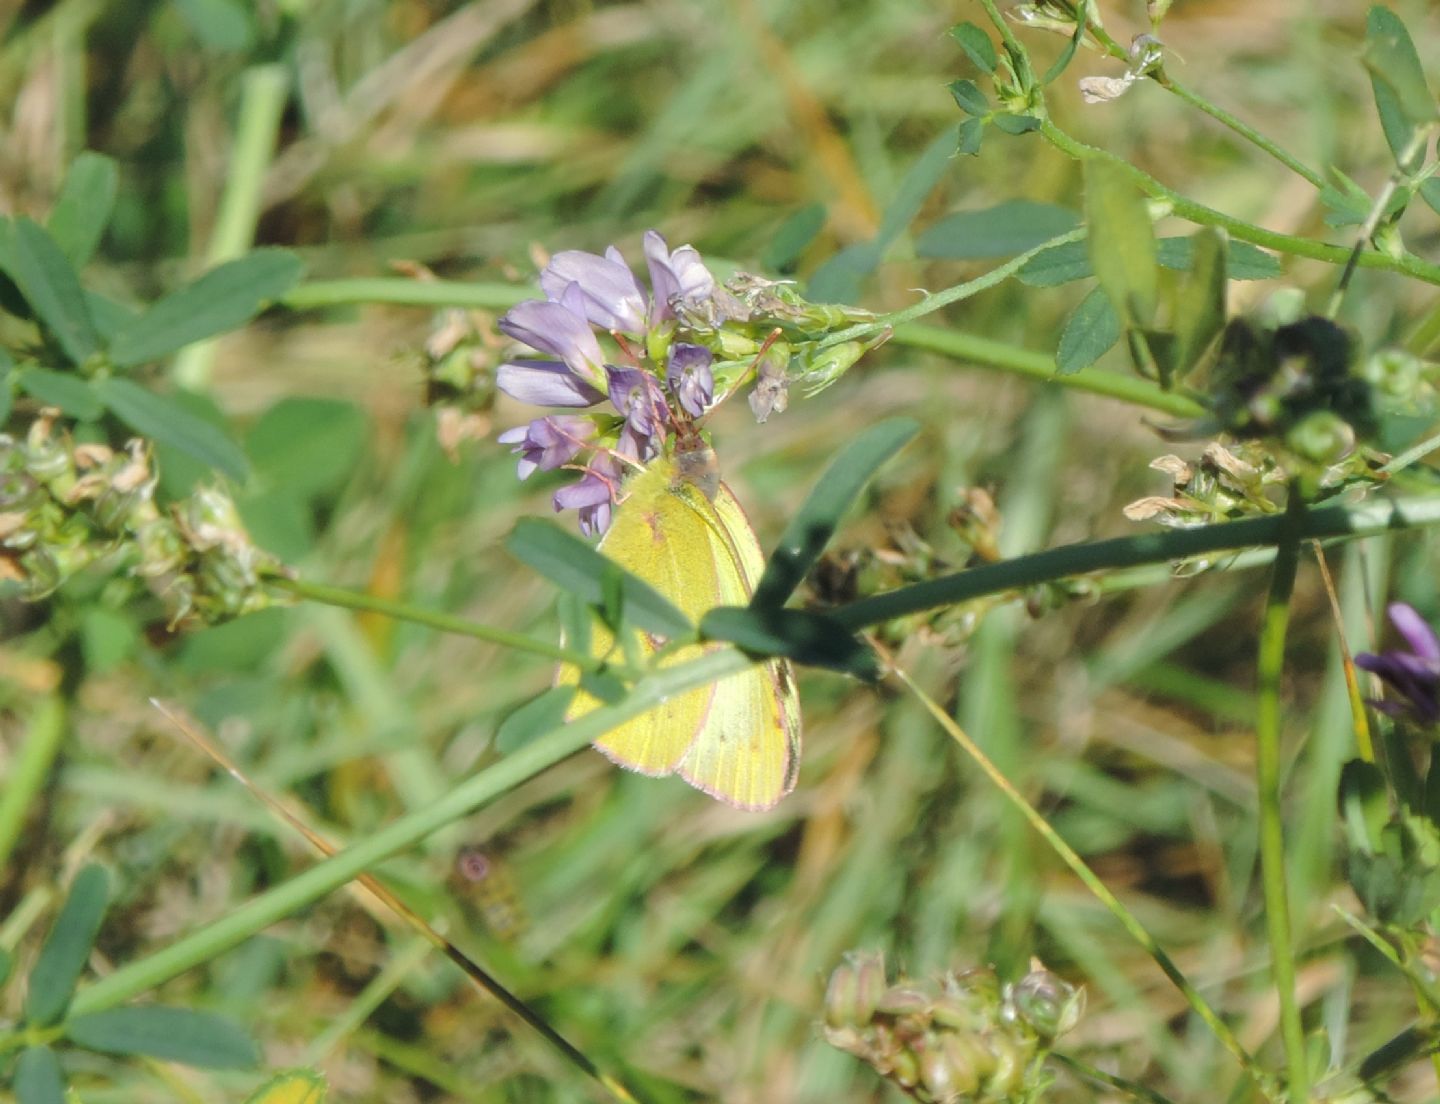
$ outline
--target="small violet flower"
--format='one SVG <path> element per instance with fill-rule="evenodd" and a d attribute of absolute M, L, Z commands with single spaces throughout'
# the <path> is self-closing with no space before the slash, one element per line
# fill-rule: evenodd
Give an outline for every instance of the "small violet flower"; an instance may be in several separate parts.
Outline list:
<path fill-rule="evenodd" d="M 536 470 L 548 471 L 560 468 L 574 459 L 595 432 L 595 424 L 588 418 L 560 415 L 539 418 L 522 427 L 516 427 L 501 434 L 498 439 L 501 443 L 517 445 L 512 451 L 521 455 L 517 468 L 518 479 L 525 480 Z"/>
<path fill-rule="evenodd" d="M 578 511 L 579 526 L 584 536 L 602 535 L 609 527 L 613 505 L 621 478 L 620 463 L 612 457 L 598 453 L 580 481 L 561 488 L 554 493 L 552 501 L 556 513 L 570 508 Z"/>
<path fill-rule="evenodd" d="M 618 251 L 611 245 L 604 257 L 577 250 L 563 251 L 555 255 L 540 275 L 541 287 L 551 301 L 560 301 L 571 286 L 578 287 L 584 316 L 590 323 L 603 329 L 637 335 L 645 332 L 649 306 L 648 296 Z"/>
<path fill-rule="evenodd" d="M 691 245 L 684 245 L 671 252 L 664 238 L 657 231 L 651 230 L 644 235 L 644 248 L 653 290 L 650 321 L 652 326 L 675 317 L 673 303 L 677 300 L 687 303 L 695 303 L 712 297 L 716 288 L 714 277 L 705 266 L 698 253 Z"/>
<path fill-rule="evenodd" d="M 1432 627 L 1408 604 L 1392 603 L 1387 610 L 1391 621 L 1407 643 L 1409 650 L 1392 650 L 1379 655 L 1364 653 L 1355 656 L 1355 665 L 1379 676 L 1398 696 L 1396 700 L 1370 703 L 1392 715 L 1409 714 L 1425 725 L 1440 722 L 1440 640 Z"/>
<path fill-rule="evenodd" d="M 667 385 L 684 411 L 693 417 L 700 417 L 713 400 L 714 381 L 712 372 L 713 354 L 703 346 L 680 342 L 676 342 L 670 348 L 666 379 Z"/>
<path fill-rule="evenodd" d="M 569 288 L 560 301 L 528 300 L 513 306 L 498 322 L 499 329 L 508 336 L 534 349 L 557 357 L 576 378 L 598 388 L 604 385 L 604 358 L 597 340 L 583 312 L 583 296 L 576 284 L 572 293 Z"/>

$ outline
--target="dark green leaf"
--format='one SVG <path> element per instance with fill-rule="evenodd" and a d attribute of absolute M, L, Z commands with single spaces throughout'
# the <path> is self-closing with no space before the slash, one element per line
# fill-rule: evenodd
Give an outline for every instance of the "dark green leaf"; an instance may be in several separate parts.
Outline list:
<path fill-rule="evenodd" d="M 1351 851 L 1369 854 L 1378 852 L 1381 845 L 1381 836 L 1390 814 L 1386 783 L 1383 773 L 1373 764 L 1358 759 L 1347 762 L 1342 769 L 1339 788 L 1339 808 Z"/>
<path fill-rule="evenodd" d="M 1203 228 L 1194 235 L 1191 264 L 1179 287 L 1175 305 L 1173 328 L 1174 337 L 1173 360 L 1168 373 L 1161 373 L 1164 378 L 1184 378 L 1195 366 L 1225 325 L 1226 257 L 1227 234 L 1215 228 Z"/>
<path fill-rule="evenodd" d="M 974 64 L 983 71 L 993 74 L 998 63 L 995 47 L 987 32 L 972 22 L 964 22 L 951 29 L 951 35 Z"/>
<path fill-rule="evenodd" d="M 1432 177 L 1421 183 L 1418 190 L 1421 197 L 1428 206 L 1439 215 L 1440 213 L 1440 178 Z"/>
<path fill-rule="evenodd" d="M 95 390 L 107 408 L 140 435 L 176 448 L 237 480 L 245 479 L 249 464 L 238 446 L 208 423 L 190 413 L 173 400 L 150 391 L 128 379 L 112 377 L 94 382 Z"/>
<path fill-rule="evenodd" d="M 245 449 L 259 478 L 269 487 L 287 490 L 303 500 L 331 496 L 353 475 L 369 436 L 369 423 L 363 411 L 351 402 L 316 398 L 291 398 L 281 400 L 264 413 L 245 439 Z"/>
<path fill-rule="evenodd" d="M 259 1053 L 254 1043 L 238 1024 L 215 1014 L 174 1007 L 149 1005 L 114 1009 L 73 1018 L 66 1025 L 66 1036 L 79 1047 L 106 1053 L 155 1057 L 202 1068 L 225 1069 L 247 1069 L 258 1065 Z"/>
<path fill-rule="evenodd" d="M 940 133 L 928 146 L 907 172 L 894 196 L 884 212 L 875 245 L 881 252 L 907 228 L 919 212 L 925 200 L 948 169 L 954 154 L 955 133 L 947 130 Z"/>
<path fill-rule="evenodd" d="M 625 617 L 632 625 L 675 641 L 694 637 L 694 627 L 685 616 L 651 586 L 627 572 L 587 543 L 551 523 L 534 519 L 521 519 L 506 541 L 506 547 L 514 556 L 567 592 L 576 594 L 592 607 L 602 602 L 606 574 L 621 570 Z"/>
<path fill-rule="evenodd" d="M 1062 75 L 1073 59 L 1085 35 L 1088 21 L 1084 19 L 1076 20 L 1075 30 L 1069 37 L 1065 48 L 1041 79 L 1041 85 L 1048 85 L 1052 83 Z"/>
<path fill-rule="evenodd" d="M 759 610 L 746 607 L 716 607 L 705 614 L 701 622 L 701 633 L 709 639 L 731 642 L 752 656 L 787 656 L 799 664 L 837 671 L 871 682 L 878 680 L 881 671 L 878 661 L 871 649 L 831 618 L 812 611 L 770 608 Z"/>
<path fill-rule="evenodd" d="M 1417 132 L 1434 122 L 1437 117 L 1435 101 L 1428 88 L 1418 54 L 1403 21 L 1392 11 L 1377 4 L 1368 12 L 1366 38 L 1362 59 L 1371 76 L 1374 97 L 1387 141 L 1397 162 L 1405 172 L 1413 172 L 1418 169 L 1425 152 L 1423 146 L 1411 147 Z M 1408 150 L 1411 155 L 1402 165 L 1401 160 Z"/>
<path fill-rule="evenodd" d="M 77 270 L 89 262 L 99 244 L 114 207 L 118 176 L 116 164 L 112 159 L 90 151 L 80 153 L 72 163 L 47 221 L 47 227 L 56 244 Z"/>
<path fill-rule="evenodd" d="M 990 105 L 984 94 L 973 81 L 961 79 L 951 82 L 949 89 L 953 98 L 962 111 L 974 117 L 982 117 L 990 113 Z"/>
<path fill-rule="evenodd" d="M 830 464 L 798 512 L 794 515 L 769 559 L 751 602 L 754 609 L 779 608 L 788 599 L 823 550 L 845 513 L 881 465 L 913 438 L 918 430 L 917 424 L 909 418 L 895 418 L 878 423 L 855 437 Z"/>
<path fill-rule="evenodd" d="M 176 0 L 176 7 L 202 45 L 214 50 L 230 53 L 242 52 L 250 48 L 254 38 L 253 20 L 247 7 L 236 0 Z"/>
<path fill-rule="evenodd" d="M 18 382 L 17 375 L 7 366 L 0 369 L 0 431 L 4 428 L 12 411 L 16 386 Z"/>
<path fill-rule="evenodd" d="M 825 205 L 818 203 L 812 203 L 794 212 L 779 227 L 762 256 L 762 266 L 768 270 L 782 273 L 792 271 L 800 256 L 820 232 L 825 223 L 827 215 Z"/>
<path fill-rule="evenodd" d="M 977 118 L 965 120 L 959 127 L 957 147 L 956 152 L 963 155 L 972 156 L 978 155 L 982 144 L 984 129 L 984 121 Z"/>
<path fill-rule="evenodd" d="M 1094 272 L 1090 260 L 1086 241 L 1064 243 L 1043 251 L 1032 258 L 1018 271 L 1017 277 L 1021 282 L 1033 287 L 1051 287 L 1093 276 Z"/>
<path fill-rule="evenodd" d="M 996 114 L 992 120 L 995 126 L 1004 133 L 1016 136 L 1032 132 L 1039 129 L 1042 121 L 1036 117 L 1028 115 L 1002 114 Z"/>
<path fill-rule="evenodd" d="M 93 864 L 87 866 L 76 875 L 63 906 L 29 975 L 25 1011 L 26 1023 L 35 1026 L 48 1026 L 60 1022 L 69 1004 L 76 984 L 92 949 L 104 915 L 108 893 L 108 878 L 103 868 Z"/>
<path fill-rule="evenodd" d="M 31 220 L 23 218 L 0 222 L 0 267 L 12 280 L 38 319 L 73 363 L 81 363 L 98 351 L 99 343 L 77 274 L 65 254 L 45 230 Z"/>
<path fill-rule="evenodd" d="M 80 420 L 93 420 L 103 412 L 103 406 L 89 383 L 77 375 L 31 366 L 16 371 L 16 380 L 21 390 L 43 404 L 58 407 L 66 414 Z"/>
<path fill-rule="evenodd" d="M 1046 250 L 1027 262 L 1017 275 L 1021 282 L 1033 287 L 1052 287 L 1094 275 L 1085 242 L 1068 242 Z M 1276 257 L 1246 242 L 1229 240 L 1226 249 L 1226 267 L 1229 280 L 1271 279 L 1280 275 L 1281 267 Z M 1174 270 L 1187 271 L 1192 263 L 1191 239 L 1187 237 L 1168 237 L 1157 241 L 1157 257 L 1161 266 Z"/>
<path fill-rule="evenodd" d="M 1091 158 L 1085 162 L 1085 210 L 1089 233 L 1087 239 L 1091 265 L 1125 326 L 1147 326 L 1153 320 L 1158 297 L 1158 263 L 1154 233 L 1144 198 L 1125 169 L 1106 160 Z"/>
<path fill-rule="evenodd" d="M 1092 364 L 1118 341 L 1121 333 L 1119 320 L 1108 297 L 1100 287 L 1091 290 L 1071 315 L 1062 332 L 1056 354 L 1057 372 L 1061 375 L 1073 374 Z"/>
<path fill-rule="evenodd" d="M 80 619 L 80 645 L 88 674 L 104 673 L 113 669 L 134 654 L 141 638 L 139 628 L 131 616 L 103 605 L 96 604 L 86 607 Z"/>
<path fill-rule="evenodd" d="M 516 708 L 501 721 L 495 736 L 495 748 L 503 755 L 508 755 L 536 737 L 561 725 L 575 693 L 574 686 L 555 686 Z"/>
<path fill-rule="evenodd" d="M 235 497 L 235 502 L 243 524 L 255 544 L 286 562 L 294 563 L 304 558 L 313 549 L 316 535 L 313 512 L 304 499 L 285 489 L 251 490 Z"/>
<path fill-rule="evenodd" d="M 1079 216 L 1068 209 L 1054 205 L 1021 200 L 1011 200 L 987 209 L 952 213 L 929 227 L 916 240 L 916 253 L 923 257 L 964 260 L 1006 257 L 1022 253 L 1054 237 L 1074 229 L 1080 222 Z"/>
<path fill-rule="evenodd" d="M 139 316 L 134 310 L 127 306 L 87 289 L 85 293 L 85 298 L 96 332 L 102 340 L 107 343 L 113 339 L 114 335 L 131 325 Z"/>
<path fill-rule="evenodd" d="M 294 285 L 301 273 L 300 259 L 288 251 L 265 249 L 221 265 L 160 300 L 115 338 L 110 349 L 111 360 L 118 366 L 129 367 L 156 360 L 194 342 L 240 327 L 254 317 L 266 304 L 280 297 Z"/>
<path fill-rule="evenodd" d="M 16 1064 L 13 1081 L 16 1104 L 65 1104 L 65 1082 L 58 1058 L 50 1046 L 28 1046 L 21 1054 Z"/>

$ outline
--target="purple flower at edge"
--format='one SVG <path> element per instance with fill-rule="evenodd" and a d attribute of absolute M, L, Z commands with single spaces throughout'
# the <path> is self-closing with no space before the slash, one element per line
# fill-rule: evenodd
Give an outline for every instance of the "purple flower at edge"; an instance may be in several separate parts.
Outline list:
<path fill-rule="evenodd" d="M 585 319 L 602 329 L 640 335 L 646 328 L 650 299 L 617 249 L 611 245 L 603 256 L 577 250 L 567 250 L 556 254 L 540 275 L 540 284 L 549 299 L 560 302 L 572 286 L 577 288 Z"/>
<path fill-rule="evenodd" d="M 586 537 L 602 534 L 609 528 L 615 494 L 621 479 L 620 463 L 609 455 L 597 455 L 581 479 L 556 491 L 552 500 L 556 513 L 569 509 L 577 509 L 580 530 Z"/>
<path fill-rule="evenodd" d="M 1355 656 L 1355 665 L 1379 676 L 1397 695 L 1396 700 L 1370 703 L 1383 711 L 1395 715 L 1408 713 L 1425 725 L 1440 722 L 1440 640 L 1431 626 L 1408 604 L 1392 603 L 1387 610 L 1391 621 L 1405 640 L 1409 650 L 1392 650 L 1380 654 L 1362 653 Z"/>
<path fill-rule="evenodd" d="M 713 400 L 714 381 L 712 372 L 713 354 L 702 346 L 677 341 L 670 349 L 666 380 L 668 386 L 682 408 L 693 417 L 700 417 Z"/>
<path fill-rule="evenodd" d="M 560 301 L 528 300 L 515 305 L 497 323 L 499 329 L 508 336 L 536 350 L 559 358 L 576 378 L 598 389 L 605 385 L 604 358 L 597 340 L 583 312 L 583 296 L 578 286 L 573 284 Z"/>
<path fill-rule="evenodd" d="M 668 405 L 657 381 L 650 373 L 636 368 L 608 366 L 610 401 L 626 420 L 622 435 L 622 447 L 627 434 L 635 441 L 636 453 L 634 459 L 646 460 L 658 450 L 659 440 L 667 430 L 670 418 Z"/>
<path fill-rule="evenodd" d="M 713 295 L 716 286 L 714 278 L 704 264 L 698 252 L 691 245 L 683 245 L 671 251 L 662 235 L 651 229 L 644 234 L 644 249 L 648 265 L 653 294 L 650 318 L 651 326 L 675 317 L 672 302 L 678 300 L 692 302 L 706 299 Z"/>

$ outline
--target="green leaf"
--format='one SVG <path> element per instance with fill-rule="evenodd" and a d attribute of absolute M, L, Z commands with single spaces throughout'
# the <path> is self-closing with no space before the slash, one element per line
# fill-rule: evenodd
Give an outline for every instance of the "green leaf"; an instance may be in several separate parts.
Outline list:
<path fill-rule="evenodd" d="M 96 332 L 103 342 L 108 344 L 117 333 L 133 324 L 139 316 L 133 309 L 114 300 L 87 289 L 85 293 L 85 298 Z"/>
<path fill-rule="evenodd" d="M 1004 133 L 1014 136 L 1018 136 L 1038 130 L 1041 124 L 1041 120 L 1034 116 L 1019 114 L 997 114 L 992 120 L 995 126 Z"/>
<path fill-rule="evenodd" d="M 66 1023 L 66 1036 L 78 1046 L 103 1053 L 149 1056 L 203 1068 L 222 1069 L 243 1069 L 256 1067 L 259 1061 L 258 1049 L 242 1028 L 229 1019 L 210 1013 L 175 1007 L 148 1005 L 119 1008 L 77 1017 Z"/>
<path fill-rule="evenodd" d="M 13 955 L 1 945 L 0 948 L 0 987 L 2 987 L 9 979 L 14 963 Z"/>
<path fill-rule="evenodd" d="M 72 363 L 81 364 L 98 350 L 99 343 L 77 274 L 65 254 L 45 230 L 29 219 L 23 217 L 13 221 L 0 221 L 0 268 L 10 277 L 36 316 Z"/>
<path fill-rule="evenodd" d="M 208 423 L 190 413 L 173 400 L 150 391 L 129 379 L 112 377 L 95 381 L 94 388 L 103 403 L 117 417 L 140 435 L 176 448 L 237 480 L 244 479 L 248 471 L 248 462 L 238 446 Z"/>
<path fill-rule="evenodd" d="M 104 915 L 108 893 L 108 878 L 104 869 L 94 864 L 85 867 L 75 876 L 64 904 L 28 977 L 25 1013 L 26 1024 L 43 1027 L 53 1025 L 62 1019 L 72 997 L 76 983 L 92 949 Z"/>
<path fill-rule="evenodd" d="M 1174 334 L 1173 360 L 1167 377 L 1182 378 L 1191 371 L 1225 326 L 1226 250 L 1227 234 L 1217 228 L 1203 228 L 1194 235 L 1191 266 L 1180 285 L 1176 299 L 1172 329 Z"/>
<path fill-rule="evenodd" d="M 301 263 L 294 254 L 281 250 L 258 250 L 236 260 L 221 265 L 155 303 L 131 325 L 115 336 L 110 351 L 111 360 L 120 367 L 130 367 L 156 360 L 190 344 L 242 326 L 270 302 L 280 297 L 296 283 L 301 273 Z"/>
<path fill-rule="evenodd" d="M 65 1082 L 57 1055 L 49 1046 L 28 1046 L 21 1054 L 15 1066 L 13 1082 L 16 1104 L 65 1104 Z"/>
<path fill-rule="evenodd" d="M 918 429 L 917 423 L 907 418 L 896 418 L 880 422 L 855 437 L 830 464 L 800 509 L 792 518 L 769 559 L 750 604 L 751 609 L 779 608 L 789 598 L 821 553 L 843 517 L 878 468 L 914 437 Z"/>
<path fill-rule="evenodd" d="M 916 253 L 923 257 L 962 260 L 1008 257 L 1024 252 L 1054 237 L 1074 229 L 1081 221 L 1076 213 L 1060 206 L 1023 200 L 1011 200 L 986 209 L 952 213 L 929 227 L 916 239 Z"/>
<path fill-rule="evenodd" d="M 1085 162 L 1085 209 L 1089 232 L 1087 239 L 1091 263 L 1099 281 L 1126 327 L 1147 326 L 1152 322 L 1158 298 L 1158 261 L 1154 233 L 1144 198 L 1123 168 L 1105 160 L 1091 158 Z"/>
<path fill-rule="evenodd" d="M 1437 118 L 1436 104 L 1427 84 L 1418 54 L 1403 22 L 1395 13 L 1377 4 L 1368 12 L 1366 37 L 1362 60 L 1371 75 L 1372 89 L 1386 139 L 1398 164 L 1407 174 L 1419 168 L 1425 153 L 1423 146 L 1411 150 L 1411 157 L 1403 165 L 1400 160 L 1410 147 L 1418 131 L 1431 125 Z"/>
<path fill-rule="evenodd" d="M 1017 279 L 1031 287 L 1051 287 L 1093 276 L 1094 272 L 1089 256 L 1089 247 L 1085 241 L 1063 243 L 1043 251 L 1032 258 L 1017 272 Z"/>
<path fill-rule="evenodd" d="M 541 734 L 552 730 L 562 724 L 575 692 L 575 686 L 556 686 L 547 690 L 516 708 L 501 720 L 495 735 L 495 749 L 503 755 L 508 755 Z"/>
<path fill-rule="evenodd" d="M 586 542 L 548 522 L 529 518 L 520 520 L 506 541 L 506 547 L 514 556 L 567 592 L 575 594 L 592 607 L 603 602 L 607 574 L 620 572 L 625 617 L 631 624 L 643 630 L 660 634 L 672 640 L 692 639 L 696 630 L 684 614 L 648 584 L 625 571 Z"/>
<path fill-rule="evenodd" d="M 951 130 L 945 130 L 935 137 L 907 172 L 883 214 L 875 245 L 881 252 L 907 228 L 918 214 L 926 199 L 949 168 L 954 154 L 955 133 Z"/>
<path fill-rule="evenodd" d="M 964 22 L 953 28 L 950 33 L 971 61 L 984 72 L 993 73 L 997 67 L 998 59 L 994 45 L 988 33 L 974 23 Z"/>
<path fill-rule="evenodd" d="M 291 1070 L 280 1074 L 259 1088 L 256 1092 L 246 1099 L 245 1104 L 324 1104 L 327 1090 L 327 1085 L 323 1075 L 311 1070 Z"/>
<path fill-rule="evenodd" d="M 319 398 L 287 398 L 270 407 L 255 424 L 245 439 L 245 450 L 260 480 L 269 488 L 286 490 L 302 500 L 332 496 L 352 477 L 369 437 L 369 422 L 363 411 L 353 403 Z"/>
<path fill-rule="evenodd" d="M 1088 20 L 1082 19 L 1076 21 L 1075 31 L 1069 37 L 1065 48 L 1040 80 L 1041 86 L 1048 86 L 1062 75 L 1073 59 L 1086 33 Z"/>
<path fill-rule="evenodd" d="M 140 640 L 140 631 L 134 620 L 122 612 L 99 604 L 86 607 L 80 620 L 80 643 L 87 674 L 106 673 L 134 655 Z"/>
<path fill-rule="evenodd" d="M 1339 808 L 1351 851 L 1373 855 L 1380 850 L 1382 833 L 1390 815 L 1386 783 L 1383 773 L 1373 764 L 1357 759 L 1344 764 L 1339 783 Z"/>
<path fill-rule="evenodd" d="M 860 298 L 862 281 L 874 271 L 880 261 L 880 251 L 874 242 L 866 241 L 846 246 L 822 264 L 810 277 L 804 297 L 816 303 L 853 303 Z"/>
<path fill-rule="evenodd" d="M 33 366 L 27 366 L 16 371 L 16 381 L 20 389 L 43 404 L 58 407 L 66 414 L 79 420 L 86 421 L 98 418 L 103 411 L 103 405 L 88 382 L 77 375 Z"/>
<path fill-rule="evenodd" d="M 823 228 L 827 215 L 825 206 L 820 203 L 812 203 L 794 212 L 778 228 L 762 256 L 761 264 L 767 270 L 782 273 L 792 271 L 801 255 Z"/>
<path fill-rule="evenodd" d="M 1021 282 L 1031 287 L 1051 287 L 1094 276 L 1086 242 L 1067 242 L 1044 251 L 1025 264 L 1016 276 Z M 1271 279 L 1279 276 L 1282 270 L 1277 257 L 1246 242 L 1229 240 L 1226 249 L 1226 265 L 1228 278 L 1234 280 Z M 1192 262 L 1192 245 L 1189 237 L 1167 237 L 1157 241 L 1157 256 L 1161 267 L 1182 271 L 1188 270 Z"/>
<path fill-rule="evenodd" d="M 873 651 L 832 618 L 817 612 L 778 608 L 716 607 L 705 614 L 701 622 L 701 634 L 710 639 L 730 642 L 753 656 L 787 656 L 798 663 L 845 673 L 869 682 L 878 681 L 881 667 Z"/>
<path fill-rule="evenodd" d="M 1073 374 L 1094 363 L 1118 341 L 1122 331 L 1119 320 L 1108 297 L 1100 287 L 1091 290 L 1071 315 L 1062 331 L 1056 354 L 1057 372 L 1061 375 Z"/>
<path fill-rule="evenodd" d="M 984 121 L 977 118 L 965 120 L 959 127 L 956 151 L 960 155 L 977 156 L 981 148 L 984 131 Z"/>
<path fill-rule="evenodd" d="M 92 257 L 101 240 L 115 205 L 118 176 L 116 164 L 111 158 L 89 151 L 79 153 L 72 163 L 47 221 L 47 227 L 56 244 L 76 269 L 82 268 Z"/>
<path fill-rule="evenodd" d="M 990 111 L 990 104 L 984 94 L 973 81 L 961 79 L 952 82 L 948 87 L 953 98 L 961 110 L 970 116 L 981 117 L 988 115 Z"/>

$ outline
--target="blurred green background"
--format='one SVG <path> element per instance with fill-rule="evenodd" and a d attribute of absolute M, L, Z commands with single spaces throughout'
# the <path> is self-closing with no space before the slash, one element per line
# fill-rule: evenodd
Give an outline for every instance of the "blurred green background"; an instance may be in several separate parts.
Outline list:
<path fill-rule="evenodd" d="M 95 148 L 121 164 L 118 210 L 88 281 L 119 300 L 148 301 L 213 258 L 246 95 L 283 95 L 275 149 L 260 178 L 255 242 L 296 249 L 312 281 L 428 270 L 450 279 L 529 287 L 549 251 L 617 244 L 636 262 L 645 227 L 694 245 L 716 265 L 807 278 L 840 250 L 873 239 L 912 165 L 960 122 L 946 83 L 975 73 L 946 32 L 979 7 L 880 0 L 661 0 L 627 3 L 405 0 L 66 0 L 0 6 L 0 206 L 42 216 L 76 152 Z M 880 948 L 909 973 L 993 962 L 1010 977 L 1033 955 L 1090 990 L 1089 1015 L 1066 1048 L 1184 1100 L 1219 1100 L 1237 1078 L 1229 1060 L 1144 955 L 1021 826 L 916 705 L 823 673 L 802 674 L 806 751 L 798 790 L 770 814 L 735 813 L 681 784 L 626 775 L 588 751 L 541 776 L 381 871 L 590 1055 L 626 1070 L 655 1101 L 899 1100 L 872 1072 L 818 1039 L 824 978 L 848 947 Z M 0 606 L 0 772 L 39 696 L 63 697 L 67 734 L 54 783 L 0 882 L 0 915 L 93 855 L 115 868 L 118 897 L 101 938 L 102 968 L 149 952 L 311 862 L 305 848 L 179 738 L 146 701 L 155 694 L 194 712 L 254 776 L 340 840 L 359 838 L 496 758 L 499 722 L 552 680 L 548 664 L 453 636 L 307 604 L 180 636 L 146 623 L 83 580 L 42 607 Z M 888 641 L 1224 1009 L 1246 1043 L 1276 1058 L 1255 873 L 1249 694 L 1264 573 L 1234 572 L 1157 583 L 1029 616 L 1018 602 L 899 625 Z M 425 342 L 456 319 L 410 307 L 374 305 L 273 311 L 200 357 L 195 407 L 220 412 L 257 467 L 237 497 L 256 538 L 308 577 L 543 635 L 553 622 L 554 593 L 500 547 L 516 518 L 550 512 L 546 477 L 521 484 L 496 434 L 531 415 L 502 401 L 448 457 L 424 402 Z M 883 471 L 837 545 L 887 585 L 964 565 L 954 513 L 974 487 L 995 497 L 1005 553 L 1138 531 L 1119 507 L 1167 488 L 1146 463 L 1172 449 L 1134 409 L 893 344 L 869 356 L 832 389 L 759 427 L 739 402 L 710 419 L 722 465 L 767 548 L 838 445 L 886 414 L 920 418 L 923 437 Z M 163 989 L 165 1000 L 229 1013 L 251 1026 L 272 1065 L 318 1063 L 340 1101 L 586 1101 L 594 1090 L 450 967 L 340 894 Z M 1357 55 L 1365 7 L 1340 0 L 1176 0 L 1165 34 L 1188 82 L 1320 167 L 1331 163 L 1373 188 L 1390 168 Z M 1302 578 L 1287 687 L 1298 757 L 1288 780 L 1303 993 L 1361 1054 L 1407 1022 L 1402 989 L 1328 908 L 1350 899 L 1332 864 L 1334 779 L 1351 748 L 1331 622 L 1313 572 Z M 1083 51 L 1049 101 L 1065 129 L 1133 160 L 1191 197 L 1279 231 L 1326 234 L 1313 190 L 1152 85 L 1109 105 L 1082 106 L 1071 77 L 1119 69 Z M 1038 138 L 991 135 L 978 158 L 956 157 L 860 290 L 860 306 L 886 311 L 981 272 L 995 262 L 920 257 L 914 237 L 947 214 L 1020 198 L 1079 208 L 1079 170 Z M 1047 355 L 1084 289 L 1034 290 L 1010 283 L 930 320 Z M 1416 534 L 1335 555 L 1355 632 L 1363 632 L 1362 581 L 1434 609 L 1434 538 Z M 78 1080 L 86 1103 L 240 1099 L 259 1079 L 115 1064 Z M 1403 332 L 1429 297 L 1393 276 L 1361 272 L 1346 313 L 1371 346 Z M 1397 4 L 1426 58 L 1440 39 L 1429 4 Z M 457 852 L 478 845 L 496 867 L 479 889 L 454 876 Z M 1100 5 L 1116 39 L 1145 30 L 1142 3 Z M 1298 262 L 1284 278 L 1320 297 L 1334 284 L 1332 267 Z M 206 473 L 161 450 L 167 490 L 181 493 Z M 1232 284 L 1233 309 L 1256 306 L 1273 284 Z M 820 230 L 796 251 L 781 230 L 824 216 Z M 1064 1083 L 1056 1099 L 1098 1099 L 1095 1089 Z M 499 342 L 476 338 L 478 365 L 494 363 Z M 1063 44 L 1026 36 L 1047 59 Z M 1402 1079 L 1395 1100 L 1427 1096 Z M 487 335 L 493 314 L 463 319 Z"/>

